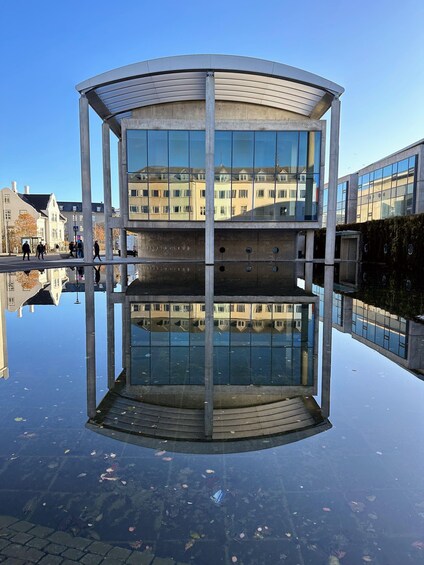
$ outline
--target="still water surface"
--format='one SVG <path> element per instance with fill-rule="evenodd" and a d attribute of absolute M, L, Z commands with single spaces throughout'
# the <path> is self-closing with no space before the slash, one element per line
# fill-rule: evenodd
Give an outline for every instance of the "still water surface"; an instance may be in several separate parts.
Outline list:
<path fill-rule="evenodd" d="M 323 300 L 322 273 L 316 270 L 312 292 L 305 292 L 305 280 L 284 270 L 249 284 L 239 269 L 228 278 L 216 271 L 213 313 L 213 380 L 217 388 L 212 440 L 204 437 L 203 403 L 208 397 L 202 385 L 207 338 L 204 326 L 208 307 L 201 271 L 189 267 L 178 289 L 171 285 L 176 273 L 134 266 L 126 272 L 60 269 L 1 275 L 3 377 L 0 381 L 0 559 L 11 538 L 4 515 L 88 540 L 126 549 L 116 560 L 98 553 L 98 562 L 225 564 L 399 564 L 424 562 L 424 539 L 423 328 L 420 313 L 422 294 L 414 281 L 395 289 L 395 275 L 361 276 L 367 283 L 343 286 L 336 276 L 332 306 L 333 317 L 331 375 L 322 375 Z M 95 336 L 86 335 L 86 288 L 94 287 L 94 293 L 87 298 L 95 304 Z M 168 406 L 167 424 L 153 424 L 143 405 Z M 302 411 L 279 419 L 287 397 L 300 399 Z M 87 375 L 86 345 L 94 342 L 95 375 Z M 219 429 L 219 413 L 236 409 L 234 419 Z M 113 364 L 114 377 L 121 377 L 108 393 L 108 371 Z M 407 313 L 386 310 L 388 304 L 407 305 Z M 271 418 L 260 413 L 271 404 L 278 408 Z M 75 553 L 73 561 L 87 562 Z M 109 341 L 113 323 L 113 344 Z"/>

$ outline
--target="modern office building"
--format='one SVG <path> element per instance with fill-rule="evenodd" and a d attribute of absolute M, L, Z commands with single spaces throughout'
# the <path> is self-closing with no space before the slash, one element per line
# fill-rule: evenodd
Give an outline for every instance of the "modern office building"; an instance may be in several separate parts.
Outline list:
<path fill-rule="evenodd" d="M 403 149 L 338 180 L 337 197 L 337 224 L 357 223 L 388 218 L 396 216 L 405 216 L 424 212 L 424 139 L 423 139 Z M 325 226 L 326 214 L 326 188 L 325 186 L 323 205 L 323 222 Z"/>
<path fill-rule="evenodd" d="M 344 88 L 314 74 L 278 63 L 250 58 L 221 55 L 190 55 L 165 58 L 142 62 L 110 71 L 79 84 L 83 205 L 85 240 L 91 232 L 91 192 L 88 107 L 92 107 L 103 120 L 103 161 L 107 252 L 111 258 L 112 244 L 111 228 L 118 227 L 121 231 L 121 248 L 125 249 L 125 234 L 127 230 L 138 233 L 143 257 L 194 258 L 213 264 L 217 253 L 233 260 L 249 254 L 253 260 L 270 258 L 292 259 L 297 257 L 299 232 L 306 233 L 306 256 L 312 258 L 314 230 L 322 225 L 322 186 L 324 175 L 326 122 L 320 118 L 331 108 L 332 123 L 330 139 L 329 181 L 335 192 L 338 157 L 339 98 Z M 110 129 L 119 138 L 120 218 L 111 218 Z M 331 245 L 327 253 L 331 262 Z"/>

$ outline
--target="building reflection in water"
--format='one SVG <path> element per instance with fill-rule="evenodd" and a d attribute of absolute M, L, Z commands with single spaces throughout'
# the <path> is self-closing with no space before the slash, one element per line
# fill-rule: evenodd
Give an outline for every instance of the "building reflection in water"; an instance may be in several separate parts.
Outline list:
<path fill-rule="evenodd" d="M 307 280 L 298 285 L 299 275 L 304 276 L 303 267 L 286 264 L 249 264 L 248 277 L 245 264 L 239 263 L 213 267 L 195 264 L 138 265 L 137 278 L 119 292 L 109 292 L 113 285 L 112 267 L 107 267 L 108 392 L 97 406 L 96 398 L 94 321 L 94 285 L 91 279 L 86 281 L 88 396 L 89 427 L 98 432 L 143 445 L 157 445 L 158 440 L 174 440 L 173 449 L 208 452 L 258 449 L 291 442 L 316 434 L 329 428 L 329 380 L 330 362 L 326 366 L 328 373 L 322 384 L 321 407 L 315 399 L 318 389 L 318 340 L 319 298 L 310 291 L 313 281 Z M 123 369 L 115 381 L 114 352 L 116 319 L 114 306 L 117 302 L 122 305 L 123 349 Z M 130 281 L 126 266 L 122 266 L 122 281 Z M 331 342 L 327 351 L 331 356 Z"/>

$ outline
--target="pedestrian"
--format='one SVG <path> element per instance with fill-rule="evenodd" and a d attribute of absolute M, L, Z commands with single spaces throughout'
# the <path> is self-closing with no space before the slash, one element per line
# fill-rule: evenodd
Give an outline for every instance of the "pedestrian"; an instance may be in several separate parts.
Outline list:
<path fill-rule="evenodd" d="M 69 244 L 69 247 L 70 257 L 74 258 L 74 255 L 75 245 L 73 241 L 72 240 Z"/>
<path fill-rule="evenodd" d="M 77 245 L 77 257 L 79 258 L 83 258 L 83 244 L 81 240 L 78 240 Z"/>
<path fill-rule="evenodd" d="M 95 240 L 94 245 L 94 255 L 93 262 L 98 256 L 99 261 L 101 261 L 100 254 L 100 248 L 97 240 Z"/>
<path fill-rule="evenodd" d="M 37 258 L 40 259 L 40 258 L 44 260 L 44 246 L 40 241 L 36 248 L 37 254 Z"/>
<path fill-rule="evenodd" d="M 29 243 L 26 241 L 25 241 L 22 246 L 23 258 L 24 261 L 26 255 L 29 262 L 30 258 L 30 253 L 31 249 Z"/>

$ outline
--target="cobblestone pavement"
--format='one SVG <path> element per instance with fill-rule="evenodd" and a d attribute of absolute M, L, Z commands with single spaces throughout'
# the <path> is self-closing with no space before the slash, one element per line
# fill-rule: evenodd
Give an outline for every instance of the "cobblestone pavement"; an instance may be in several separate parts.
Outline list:
<path fill-rule="evenodd" d="M 86 565 L 120 565 L 124 564 L 135 565 L 188 565 L 169 558 L 161 558 L 148 551 L 135 551 L 99 541 L 95 541 L 81 537 L 75 537 L 63 531 L 58 531 L 26 521 L 21 521 L 11 516 L 0 515 L 0 564 L 5 565 L 30 565 L 36 563 L 42 565 L 70 565 L 78 563 Z"/>

